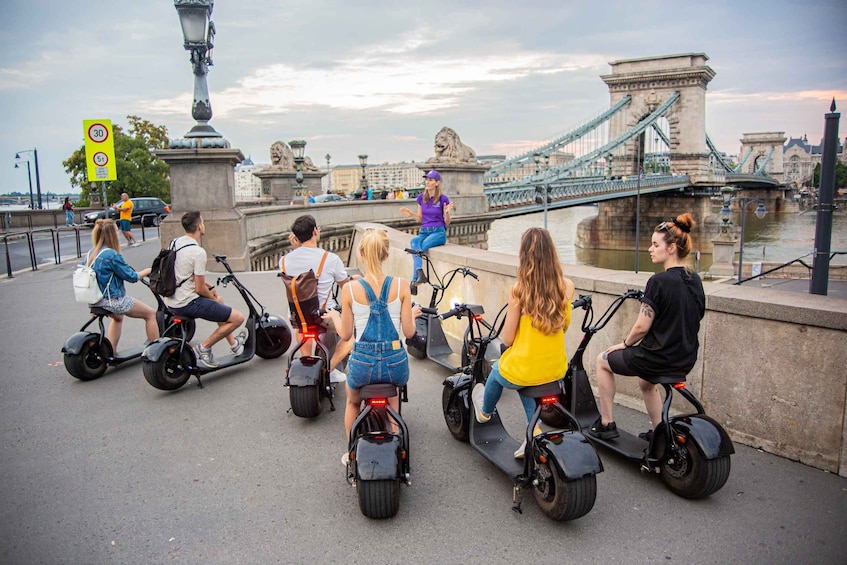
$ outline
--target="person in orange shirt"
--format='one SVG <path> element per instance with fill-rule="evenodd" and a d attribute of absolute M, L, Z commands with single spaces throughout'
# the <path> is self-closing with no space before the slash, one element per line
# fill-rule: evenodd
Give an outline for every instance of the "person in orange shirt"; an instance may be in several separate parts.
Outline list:
<path fill-rule="evenodd" d="M 573 282 L 565 277 L 550 232 L 541 228 L 530 228 L 522 235 L 519 253 L 519 264 L 515 283 L 511 289 L 505 322 L 499 337 L 509 347 L 494 365 L 485 384 L 477 383 L 472 392 L 472 401 L 476 419 L 481 425 L 489 421 L 504 388 L 515 389 L 552 382 L 562 378 L 567 371 L 568 359 L 565 347 L 564 334 L 570 324 L 572 308 L 571 304 L 575 286 Z M 529 423 L 535 410 L 535 399 L 519 396 Z M 523 457 L 525 444 L 514 453 L 516 458 Z M 541 431 L 536 425 L 535 435 Z"/>
<path fill-rule="evenodd" d="M 131 231 L 131 222 L 132 218 L 133 204 L 127 193 L 121 193 L 121 202 L 113 204 L 112 208 L 120 212 L 118 223 L 119 228 L 126 240 L 129 247 L 134 247 L 138 245 L 138 243 Z"/>

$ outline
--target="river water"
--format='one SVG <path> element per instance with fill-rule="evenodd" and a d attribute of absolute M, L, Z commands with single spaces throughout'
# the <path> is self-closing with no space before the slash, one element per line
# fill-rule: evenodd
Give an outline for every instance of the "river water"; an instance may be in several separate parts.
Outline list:
<path fill-rule="evenodd" d="M 762 219 L 757 218 L 753 212 L 748 212 L 745 225 L 743 259 L 745 264 L 752 262 L 784 263 L 806 256 L 803 260 L 810 265 L 814 245 L 816 217 L 816 212 L 769 213 Z M 587 265 L 616 270 L 635 270 L 635 251 L 581 249 L 575 246 L 577 225 L 580 221 L 597 215 L 598 206 L 579 206 L 548 211 L 548 228 L 551 232 L 561 260 L 565 264 Z M 493 222 L 488 234 L 488 250 L 518 255 L 521 234 L 529 227 L 543 227 L 543 212 L 501 219 Z M 847 215 L 834 214 L 831 251 L 847 252 Z M 645 243 L 639 254 L 639 271 L 655 272 L 661 270 L 661 265 L 652 265 Z M 711 254 L 703 253 L 696 267 L 698 271 L 706 271 L 711 264 Z M 830 265 L 847 265 L 847 255 L 836 255 Z M 740 226 L 741 218 L 737 212 L 732 218 L 734 223 Z M 643 233 L 649 233 L 654 226 L 642 226 Z M 694 241 L 694 252 L 698 248 Z"/>

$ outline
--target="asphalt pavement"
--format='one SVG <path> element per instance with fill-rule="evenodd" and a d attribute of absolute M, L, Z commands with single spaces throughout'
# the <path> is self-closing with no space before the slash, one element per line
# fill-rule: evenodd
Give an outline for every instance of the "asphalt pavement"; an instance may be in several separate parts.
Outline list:
<path fill-rule="evenodd" d="M 575 522 L 559 523 L 546 518 L 527 494 L 520 515 L 511 510 L 511 482 L 476 452 L 451 437 L 440 414 L 441 382 L 451 373 L 429 361 L 411 359 L 410 402 L 402 407 L 411 435 L 412 487 L 401 487 L 400 511 L 394 519 L 375 521 L 360 514 L 355 490 L 346 484 L 340 457 L 346 446 L 343 430 L 343 392 L 336 397 L 337 410 L 307 421 L 289 413 L 288 391 L 283 385 L 287 359 L 259 359 L 205 376 L 203 389 L 193 381 L 174 393 L 155 390 L 144 380 L 139 361 L 110 369 L 98 381 L 80 382 L 65 372 L 61 344 L 87 320 L 87 308 L 74 302 L 71 283 L 74 261 L 0 280 L 0 558 L 2 564 L 63 563 L 396 563 L 844 563 L 847 552 L 847 479 L 738 444 L 729 479 L 723 489 L 704 500 L 690 501 L 674 496 L 658 477 L 641 475 L 637 465 L 600 451 L 605 470 L 597 478 L 597 501 L 592 511 Z M 286 316 L 285 294 L 274 273 L 245 273 L 239 278 L 269 310 Z M 516 395 L 505 392 L 499 409 L 513 435 L 521 433 L 522 412 Z M 131 264 L 140 269 L 149 265 L 159 246 L 154 240 L 123 252 Z M 127 319 L 121 344 L 128 347 L 144 340 L 142 322 Z M 647 426 L 645 414 L 617 407 L 618 423 L 638 429 Z M 128 292 L 151 305 L 155 303 L 146 286 L 128 285 Z M 232 287 L 220 290 L 228 303 L 244 308 Z M 211 325 L 200 323 L 197 336 L 211 333 Z"/>

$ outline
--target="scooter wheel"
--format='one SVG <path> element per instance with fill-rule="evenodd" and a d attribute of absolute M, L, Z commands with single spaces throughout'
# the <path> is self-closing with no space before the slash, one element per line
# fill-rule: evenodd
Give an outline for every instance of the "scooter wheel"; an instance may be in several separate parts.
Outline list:
<path fill-rule="evenodd" d="M 661 475 L 664 481 L 674 493 L 684 498 L 693 499 L 705 498 L 722 488 L 729 476 L 731 467 L 729 454 L 715 459 L 704 459 L 697 448 L 690 443 L 686 445 L 679 444 L 676 456 L 671 458 L 665 458 L 661 466 Z"/>
<path fill-rule="evenodd" d="M 258 328 L 256 332 L 256 355 L 264 359 L 269 359 L 278 358 L 286 352 L 291 344 L 292 338 L 290 330 L 287 327 L 281 326 L 280 327 Z"/>
<path fill-rule="evenodd" d="M 559 474 L 554 465 L 549 460 L 545 463 L 537 463 L 535 468 L 536 476 L 533 485 L 533 493 L 536 501 L 543 513 L 554 520 L 561 521 L 573 520 L 581 517 L 588 513 L 593 507 L 596 499 L 596 475 L 590 475 L 571 481 L 565 481 Z"/>
<path fill-rule="evenodd" d="M 189 379 L 191 375 L 187 368 L 195 362 L 189 347 L 180 348 L 177 343 L 168 348 L 156 362 L 144 360 L 142 367 L 144 376 L 148 383 L 157 389 L 169 391 L 182 387 Z"/>
<path fill-rule="evenodd" d="M 356 484 L 360 510 L 364 516 L 374 519 L 383 519 L 395 516 L 399 509 L 399 480 L 395 479 L 381 480 L 360 480 Z"/>
<path fill-rule="evenodd" d="M 64 354 L 64 363 L 67 370 L 73 377 L 83 381 L 88 381 L 96 379 L 103 375 L 108 367 L 108 363 L 107 359 L 111 356 L 111 348 L 108 342 L 94 339 L 84 344 L 79 354 Z"/>
<path fill-rule="evenodd" d="M 450 402 L 451 394 L 454 388 L 444 385 L 442 393 L 442 408 L 445 421 L 448 429 L 455 439 L 464 442 L 469 442 L 469 435 L 470 413 L 462 404 L 461 400 L 457 397 L 454 402 Z"/>
<path fill-rule="evenodd" d="M 292 410 L 297 417 L 310 418 L 318 416 L 322 412 L 322 407 L 318 385 L 302 386 L 295 386 L 291 385 L 289 389 L 290 403 Z"/>

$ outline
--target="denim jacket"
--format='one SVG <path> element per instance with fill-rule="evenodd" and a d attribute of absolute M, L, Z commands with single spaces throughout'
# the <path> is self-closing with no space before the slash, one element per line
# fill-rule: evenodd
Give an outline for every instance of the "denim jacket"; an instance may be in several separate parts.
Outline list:
<path fill-rule="evenodd" d="M 94 261 L 93 268 L 97 276 L 98 284 L 105 297 L 118 298 L 125 296 L 124 280 L 132 283 L 137 282 L 139 278 L 138 273 L 129 266 L 122 255 L 116 251 L 110 248 L 106 248 Z"/>

